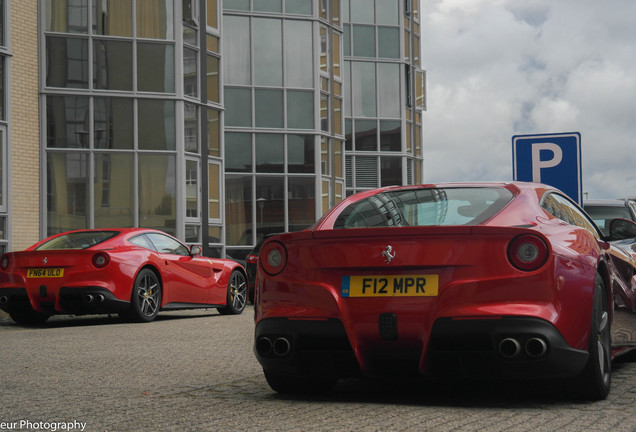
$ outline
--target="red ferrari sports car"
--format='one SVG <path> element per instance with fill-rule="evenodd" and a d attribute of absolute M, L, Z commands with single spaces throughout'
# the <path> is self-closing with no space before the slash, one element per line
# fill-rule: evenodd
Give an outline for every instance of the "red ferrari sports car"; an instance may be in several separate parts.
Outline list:
<path fill-rule="evenodd" d="M 615 260 L 630 260 L 625 254 L 616 253 L 588 216 L 563 193 L 546 185 L 516 182 L 448 184 L 392 187 L 363 192 L 345 199 L 308 230 L 271 237 L 261 248 L 258 266 L 255 304 L 255 354 L 272 389 L 282 393 L 330 390 L 340 377 L 411 374 L 433 378 L 469 377 L 499 379 L 565 378 L 579 394 L 593 400 L 605 398 L 610 388 L 612 358 L 636 346 L 633 336 L 626 336 L 612 346 L 611 329 L 618 310 L 613 308 L 613 289 L 636 288 L 633 259 L 630 271 L 616 272 Z M 633 314 L 620 325 L 636 336 Z M 615 229 L 613 240 L 620 238 L 624 229 Z"/>
<path fill-rule="evenodd" d="M 0 260 L 0 308 L 7 312 L 15 322 L 26 325 L 43 323 L 53 314 L 103 314 L 118 313 L 122 318 L 143 322 L 153 321 L 160 310 L 168 310 L 216 307 L 221 314 L 239 314 L 245 309 L 247 289 L 245 268 L 232 260 L 201 257 L 199 245 L 189 248 L 174 238 L 160 231 L 137 228 L 121 229 L 78 230 L 52 236 L 20 252 L 5 253 Z"/>

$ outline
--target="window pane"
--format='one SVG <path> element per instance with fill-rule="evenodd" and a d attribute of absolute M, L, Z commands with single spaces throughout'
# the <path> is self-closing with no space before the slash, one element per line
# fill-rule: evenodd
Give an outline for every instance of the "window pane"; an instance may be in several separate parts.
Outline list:
<path fill-rule="evenodd" d="M 338 98 L 331 96 L 332 122 L 332 132 L 335 134 L 342 135 L 342 116 L 341 112 L 342 106 L 342 100 Z"/>
<path fill-rule="evenodd" d="M 287 107 L 293 107 L 293 109 L 288 109 L 287 116 L 287 127 L 293 129 L 314 129 L 314 96 L 313 92 L 299 91 L 287 91 Z"/>
<path fill-rule="evenodd" d="M 374 63 L 358 62 L 352 62 L 352 77 L 351 81 L 353 97 L 353 106 L 354 116 L 376 117 L 376 75 Z"/>
<path fill-rule="evenodd" d="M 0 209 L 4 210 L 6 193 L 5 193 L 6 181 L 4 177 L 6 172 L 5 166 L 5 159 L 6 161 L 5 153 L 6 149 L 5 140 L 5 130 L 4 128 L 0 130 Z M 4 228 L 2 225 L 5 219 L 0 218 L 0 239 L 4 239 Z"/>
<path fill-rule="evenodd" d="M 285 22 L 285 66 L 287 85 L 289 87 L 300 87 L 309 88 L 313 87 L 313 66 L 312 31 L 312 23 L 308 21 L 289 20 Z"/>
<path fill-rule="evenodd" d="M 47 96 L 47 122 L 46 126 L 47 142 L 47 147 L 52 148 L 88 148 L 89 144 L 89 102 L 88 97 L 58 96 Z"/>
<path fill-rule="evenodd" d="M 148 99 L 138 101 L 138 143 L 139 149 L 147 150 L 151 149 L 162 150 L 175 150 L 175 105 L 173 101 L 152 100 Z"/>
<path fill-rule="evenodd" d="M 218 0 L 206 0 L 207 8 L 207 17 L 206 22 L 207 26 L 214 28 L 218 28 Z"/>
<path fill-rule="evenodd" d="M 340 77 L 340 35 L 335 31 L 331 33 L 332 37 L 332 63 L 333 75 L 336 77 Z"/>
<path fill-rule="evenodd" d="M 87 228 L 89 215 L 88 206 L 89 195 L 88 191 L 89 179 L 89 157 L 87 153 L 56 153 L 47 154 L 47 235 L 54 234 L 75 229 Z"/>
<path fill-rule="evenodd" d="M 0 55 L 0 120 L 6 120 L 6 95 L 5 88 L 6 64 L 6 57 Z M 2 29 L 0 29 L 0 34 L 1 36 Z"/>
<path fill-rule="evenodd" d="M 183 43 L 186 44 L 194 46 L 198 46 L 199 43 L 198 38 L 198 33 L 196 29 L 189 27 L 184 23 L 183 27 L 182 25 L 183 31 Z"/>
<path fill-rule="evenodd" d="M 225 168 L 226 172 L 230 171 L 239 172 L 252 172 L 252 155 L 251 134 L 241 133 L 225 133 Z"/>
<path fill-rule="evenodd" d="M 221 216 L 220 211 L 220 190 L 221 178 L 220 165 L 215 163 L 208 163 L 208 215 L 209 219 L 220 219 Z"/>
<path fill-rule="evenodd" d="M 175 75 L 174 68 L 174 46 L 152 43 L 138 43 L 137 58 L 137 86 L 139 91 L 157 92 L 174 93 L 174 88 Z"/>
<path fill-rule="evenodd" d="M 244 176 L 226 176 L 225 183 L 225 207 L 226 245 L 253 245 L 252 208 L 252 175 L 246 175 Z"/>
<path fill-rule="evenodd" d="M 224 98 L 225 102 L 225 112 L 224 121 L 226 126 L 232 126 L 247 127 L 251 126 L 251 117 L 252 113 L 251 100 L 251 90 L 247 89 L 231 88 L 225 87 L 225 94 Z"/>
<path fill-rule="evenodd" d="M 224 84 L 250 84 L 250 71 L 251 67 L 250 56 L 250 44 L 251 40 L 250 35 L 249 18 L 245 17 L 229 16 L 224 16 L 223 36 L 222 40 L 224 52 Z M 225 7 L 228 2 L 224 2 Z"/>
<path fill-rule="evenodd" d="M 132 91 L 132 79 L 133 75 L 132 62 L 132 43 L 128 42 L 97 40 L 94 40 L 93 65 L 93 85 L 95 89 L 118 90 Z"/>
<path fill-rule="evenodd" d="M 67 33 L 88 33 L 88 4 L 87 0 L 70 0 L 66 1 L 52 0 L 45 0 L 45 10 L 44 14 L 46 23 L 46 30 L 51 31 Z"/>
<path fill-rule="evenodd" d="M 255 127 L 262 127 L 283 128 L 283 90 L 255 90 Z"/>
<path fill-rule="evenodd" d="M 312 14 L 312 0 L 285 0 L 285 12 L 289 14 L 293 14 L 310 15 Z"/>
<path fill-rule="evenodd" d="M 185 151 L 190 152 L 198 153 L 199 149 L 198 141 L 198 133 L 199 129 L 197 111 L 197 106 L 190 103 L 184 103 L 184 147 Z"/>
<path fill-rule="evenodd" d="M 280 134 L 256 134 L 255 150 L 256 158 L 256 172 L 275 172 L 280 173 L 284 172 L 284 136 Z"/>
<path fill-rule="evenodd" d="M 416 109 L 422 110 L 426 110 L 427 106 L 426 95 L 426 71 L 416 70 L 415 77 L 415 105 Z"/>
<path fill-rule="evenodd" d="M 88 39 L 81 39 L 57 37 L 50 37 L 46 36 L 46 85 L 52 87 L 84 88 L 88 88 Z"/>
<path fill-rule="evenodd" d="M 386 1 L 381 0 L 376 2 L 376 20 L 377 24 L 392 25 L 399 25 L 399 12 L 400 10 L 398 2 Z"/>
<path fill-rule="evenodd" d="M 116 36 L 132 36 L 132 2 L 129 0 L 93 0 L 98 3 L 93 5 L 93 34 Z"/>
<path fill-rule="evenodd" d="M 173 28 L 173 0 L 137 0 L 136 14 L 137 32 L 137 36 L 143 38 L 166 39 L 170 40 L 174 39 Z"/>
<path fill-rule="evenodd" d="M 374 10 L 372 6 L 368 0 L 351 0 L 351 21 L 354 22 L 374 24 Z M 383 1 L 387 0 L 380 0 Z"/>
<path fill-rule="evenodd" d="M 357 156 L 355 159 L 355 175 L 356 187 L 361 188 L 373 188 L 378 187 L 377 157 L 367 156 Z"/>
<path fill-rule="evenodd" d="M 281 12 L 281 0 L 253 0 L 253 10 L 263 12 Z"/>
<path fill-rule="evenodd" d="M 199 218 L 198 191 L 198 161 L 192 160 L 186 160 L 186 168 L 185 172 L 186 176 L 185 180 L 186 186 L 186 218 Z"/>
<path fill-rule="evenodd" d="M 327 94 L 321 93 L 320 98 L 320 127 L 321 131 L 329 132 L 329 98 Z"/>
<path fill-rule="evenodd" d="M 289 177 L 288 182 L 288 211 L 289 231 L 296 231 L 307 228 L 313 224 L 315 220 L 315 177 Z"/>
<path fill-rule="evenodd" d="M 206 37 L 206 50 L 210 52 L 219 53 L 219 38 L 215 36 L 207 34 Z"/>
<path fill-rule="evenodd" d="M 332 149 L 333 153 L 334 161 L 334 165 L 333 174 L 337 177 L 343 178 L 343 159 L 342 161 L 343 150 L 342 152 L 343 145 L 342 141 L 333 141 Z"/>
<path fill-rule="evenodd" d="M 340 1 L 338 0 L 331 0 L 331 4 L 330 8 L 331 14 L 331 23 L 336 26 L 340 26 Z"/>
<path fill-rule="evenodd" d="M 380 147 L 381 151 L 393 151 L 397 152 L 401 151 L 401 121 L 380 121 Z"/>
<path fill-rule="evenodd" d="M 250 5 L 250 0 L 223 0 L 223 9 L 242 10 L 249 10 Z"/>
<path fill-rule="evenodd" d="M 284 201 L 284 177 L 261 177 L 256 177 L 257 229 L 258 238 L 267 233 L 284 232 L 285 228 Z"/>
<path fill-rule="evenodd" d="M 219 113 L 218 111 L 211 109 L 207 109 L 208 133 L 208 155 L 215 157 L 220 157 Z"/>
<path fill-rule="evenodd" d="M 315 173 L 315 166 L 314 162 L 315 158 L 314 151 L 314 135 L 288 135 L 288 172 L 293 173 Z"/>
<path fill-rule="evenodd" d="M 381 161 L 381 187 L 387 186 L 398 185 L 402 184 L 402 157 L 382 157 L 380 163 Z"/>
<path fill-rule="evenodd" d="M 355 120 L 355 147 L 356 151 L 377 151 L 377 125 L 375 120 Z"/>
<path fill-rule="evenodd" d="M 133 134 L 134 128 L 133 105 L 133 100 L 125 98 L 94 98 L 94 144 L 95 148 L 104 149 L 133 149 L 133 145 L 134 139 Z"/>
<path fill-rule="evenodd" d="M 94 224 L 96 228 L 117 227 L 134 227 L 134 163 L 132 154 L 103 153 L 95 153 L 94 194 Z"/>
<path fill-rule="evenodd" d="M 184 47 L 183 54 L 183 72 L 184 94 L 185 96 L 196 97 L 198 96 L 198 51 Z"/>
<path fill-rule="evenodd" d="M 371 26 L 365 26 L 353 25 L 353 55 L 361 57 L 376 57 L 375 46 L 375 27 Z"/>
<path fill-rule="evenodd" d="M 269 19 L 253 18 L 254 40 L 254 81 L 256 85 L 278 86 L 282 86 L 282 43 L 281 20 L 275 19 Z"/>
<path fill-rule="evenodd" d="M 391 63 L 378 63 L 378 99 L 383 102 L 378 105 L 379 116 L 384 117 L 400 118 L 400 68 L 399 64 Z"/>
<path fill-rule="evenodd" d="M 400 51 L 399 28 L 378 27 L 378 57 L 400 59 Z"/>
<path fill-rule="evenodd" d="M 154 228 L 173 234 L 175 230 L 176 216 L 175 196 L 176 184 L 175 168 L 176 168 L 175 156 L 169 155 L 157 155 L 139 154 L 139 173 L 138 177 L 139 191 L 139 227 Z"/>
<path fill-rule="evenodd" d="M 210 55 L 206 55 L 206 59 L 207 99 L 208 101 L 213 102 L 220 103 L 219 94 L 219 60 L 217 57 Z"/>
<path fill-rule="evenodd" d="M 320 29 L 320 69 L 324 72 L 328 72 L 328 66 L 329 68 L 328 61 L 328 40 L 327 29 L 321 26 Z"/>

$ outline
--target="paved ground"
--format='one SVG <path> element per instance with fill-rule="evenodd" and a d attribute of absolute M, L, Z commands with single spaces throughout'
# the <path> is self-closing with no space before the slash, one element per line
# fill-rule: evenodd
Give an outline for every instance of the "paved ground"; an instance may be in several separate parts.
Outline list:
<path fill-rule="evenodd" d="M 113 317 L 56 317 L 43 328 L 24 328 L 15 326 L 0 312 L 0 430 L 83 430 L 101 432 L 173 431 L 570 431 L 636 431 L 636 363 L 615 364 L 612 391 L 607 400 L 595 403 L 579 402 L 565 397 L 556 386 L 546 392 L 543 386 L 498 386 L 490 384 L 460 386 L 415 384 L 395 386 L 352 380 L 341 382 L 332 396 L 320 398 L 285 398 L 270 390 L 252 353 L 252 309 L 248 308 L 241 316 L 220 316 L 213 310 L 162 314 L 157 321 L 147 324 L 123 324 Z"/>

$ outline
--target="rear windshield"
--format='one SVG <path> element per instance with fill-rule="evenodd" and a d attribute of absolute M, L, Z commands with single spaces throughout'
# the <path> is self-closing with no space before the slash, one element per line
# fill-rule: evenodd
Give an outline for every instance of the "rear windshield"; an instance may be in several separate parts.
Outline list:
<path fill-rule="evenodd" d="M 340 214 L 334 225 L 334 229 L 394 226 L 437 226 L 460 225 L 476 225 L 488 219 L 497 213 L 513 198 L 513 194 L 508 189 L 501 187 L 475 187 L 471 188 L 442 188 L 416 189 L 382 192 L 350 205 Z"/>
<path fill-rule="evenodd" d="M 103 242 L 119 234 L 117 231 L 85 231 L 66 234 L 49 240 L 37 247 L 35 250 L 54 250 L 77 249 L 86 249 Z"/>

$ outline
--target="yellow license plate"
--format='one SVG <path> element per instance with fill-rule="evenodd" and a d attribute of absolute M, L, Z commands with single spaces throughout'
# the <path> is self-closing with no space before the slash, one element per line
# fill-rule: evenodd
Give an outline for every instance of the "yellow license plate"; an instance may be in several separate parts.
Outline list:
<path fill-rule="evenodd" d="M 56 278 L 63 277 L 64 273 L 64 268 L 32 268 L 27 270 L 27 278 Z"/>
<path fill-rule="evenodd" d="M 405 297 L 438 296 L 438 275 L 383 275 L 381 276 L 343 276 L 341 286 L 341 293 L 342 297 Z"/>

